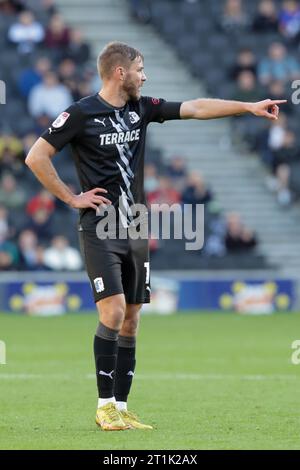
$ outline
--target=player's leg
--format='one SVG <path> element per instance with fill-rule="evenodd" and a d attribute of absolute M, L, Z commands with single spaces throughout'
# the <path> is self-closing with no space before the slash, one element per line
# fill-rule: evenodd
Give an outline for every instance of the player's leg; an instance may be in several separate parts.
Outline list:
<path fill-rule="evenodd" d="M 150 301 L 149 251 L 148 248 L 148 241 L 143 239 L 129 240 L 129 249 L 127 254 L 126 261 L 122 266 L 122 271 L 123 287 L 127 305 L 124 322 L 119 337 L 119 344 L 115 388 L 115 394 L 118 408 L 125 422 L 133 428 L 138 429 L 152 429 L 152 426 L 141 423 L 135 414 L 127 410 L 127 398 L 131 387 L 136 360 L 136 338 L 142 304 Z"/>
<path fill-rule="evenodd" d="M 127 304 L 125 317 L 123 325 L 119 335 L 119 342 L 117 363 L 115 383 L 115 396 L 118 410 L 119 410 L 124 422 L 133 429 L 139 429 L 144 430 L 149 429 L 153 429 L 153 427 L 145 424 L 140 421 L 137 415 L 127 409 L 127 400 L 131 387 L 135 369 L 136 361 L 136 339 L 141 308 L 143 304 Z"/>
<path fill-rule="evenodd" d="M 136 360 L 136 339 L 139 321 L 140 311 L 142 304 L 127 304 L 126 307 L 125 318 L 119 334 L 118 345 L 118 352 L 116 373 L 115 382 L 115 396 L 117 403 L 117 408 L 120 410 L 127 410 L 127 401 L 131 386 L 135 370 Z"/>
<path fill-rule="evenodd" d="M 126 304 L 124 294 L 117 294 L 103 299 L 97 302 L 97 306 L 99 315 L 99 323 L 94 340 L 94 350 L 98 392 L 98 408 L 96 416 L 96 422 L 103 430 L 121 430 L 127 427 L 120 416 L 115 406 L 114 387 L 115 376 L 117 364 L 118 344 L 118 338 L 121 327 L 125 317 Z"/>
<path fill-rule="evenodd" d="M 98 393 L 98 407 L 96 415 L 96 422 L 104 431 L 115 431 L 128 429 L 128 426 L 123 420 L 115 405 L 114 388 L 115 375 L 117 363 L 118 345 L 118 337 L 125 315 L 125 299 L 124 294 L 118 294 L 104 298 L 97 302 L 97 306 L 99 315 L 99 323 L 94 340 L 94 349 L 96 370 Z"/>
<path fill-rule="evenodd" d="M 97 380 L 98 394 L 99 398 L 98 407 L 103 406 L 110 402 L 115 402 L 114 393 L 114 387 L 118 348 L 118 338 L 125 316 L 126 304 L 124 294 L 118 294 L 103 299 L 96 303 L 98 309 L 99 317 L 99 321 L 94 340 L 94 350 Z"/>
<path fill-rule="evenodd" d="M 112 430 L 127 429 L 115 406 L 114 391 L 113 392 L 118 344 L 118 335 L 124 320 L 126 306 L 122 283 L 121 264 L 120 256 L 127 247 L 113 240 L 99 240 L 92 231 L 81 231 L 80 236 L 80 245 L 91 284 L 95 301 L 99 315 L 99 321 L 94 338 L 94 349 L 98 395 L 98 407 L 96 417 L 96 422 L 103 430 Z"/>

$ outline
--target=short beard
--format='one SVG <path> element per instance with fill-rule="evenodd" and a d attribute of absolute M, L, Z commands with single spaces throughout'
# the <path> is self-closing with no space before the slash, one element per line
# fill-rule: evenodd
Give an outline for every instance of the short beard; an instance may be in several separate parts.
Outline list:
<path fill-rule="evenodd" d="M 132 82 L 128 81 L 127 82 L 125 81 L 123 85 L 123 90 L 126 94 L 128 98 L 129 101 L 138 101 L 140 97 L 138 96 L 137 92 L 136 87 Z"/>

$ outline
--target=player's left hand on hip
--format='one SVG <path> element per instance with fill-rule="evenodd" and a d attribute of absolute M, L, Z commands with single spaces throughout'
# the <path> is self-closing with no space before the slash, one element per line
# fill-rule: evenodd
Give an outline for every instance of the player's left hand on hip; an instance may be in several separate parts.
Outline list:
<path fill-rule="evenodd" d="M 287 100 L 274 100 L 268 99 L 256 103 L 252 103 L 250 110 L 255 116 L 259 116 L 264 117 L 271 120 L 276 120 L 278 119 L 279 111 L 279 106 L 277 105 L 283 104 L 287 102 Z"/>

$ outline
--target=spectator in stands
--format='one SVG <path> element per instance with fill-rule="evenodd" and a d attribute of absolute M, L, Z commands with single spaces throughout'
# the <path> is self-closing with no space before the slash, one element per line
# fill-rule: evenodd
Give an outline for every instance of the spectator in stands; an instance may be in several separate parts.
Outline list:
<path fill-rule="evenodd" d="M 300 33 L 300 6 L 298 2 L 294 0 L 284 0 L 283 3 L 282 8 L 279 14 L 279 26 L 281 34 L 287 39 L 292 40 L 298 40 Z"/>
<path fill-rule="evenodd" d="M 21 209 L 24 205 L 26 200 L 26 196 L 24 190 L 18 186 L 15 178 L 12 174 L 7 173 L 2 176 L 0 187 L 0 203 L 8 209 Z"/>
<path fill-rule="evenodd" d="M 70 92 L 64 85 L 59 83 L 57 76 L 54 72 L 47 72 L 44 77 L 43 82 L 32 89 L 29 96 L 28 105 L 29 111 L 32 116 L 36 118 L 42 115 L 45 115 L 52 119 L 56 118 L 61 112 L 72 104 L 72 97 Z"/>
<path fill-rule="evenodd" d="M 1 0 L 0 3 L 0 14 L 9 15 L 14 15 L 18 13 L 23 10 L 23 6 L 21 2 L 22 1 L 14 0 Z"/>
<path fill-rule="evenodd" d="M 2 134 L 0 137 L 0 174 L 11 172 L 15 177 L 19 176 L 23 174 L 25 168 L 24 161 L 24 153 L 23 146 L 21 140 L 14 135 L 10 134 Z"/>
<path fill-rule="evenodd" d="M 226 253 L 225 243 L 226 227 L 226 222 L 220 206 L 217 201 L 213 201 L 209 204 L 208 211 L 206 214 L 205 221 L 206 229 L 207 233 L 204 247 L 204 251 L 205 255 L 210 256 L 224 256 Z"/>
<path fill-rule="evenodd" d="M 43 41 L 45 33 L 43 27 L 39 22 L 35 20 L 33 13 L 29 11 L 24 11 L 20 13 L 20 14 L 17 22 L 11 25 L 8 31 L 8 37 L 9 41 L 10 41 L 18 46 L 18 52 L 21 54 L 28 54 L 34 52 L 35 46 Z"/>
<path fill-rule="evenodd" d="M 256 79 L 254 74 L 250 71 L 245 70 L 241 71 L 237 78 L 236 87 L 232 96 L 233 100 L 250 102 L 254 102 L 258 101 L 262 98 L 262 94 L 260 89 L 257 85 Z"/>
<path fill-rule="evenodd" d="M 258 122 L 252 115 L 247 114 L 232 118 L 233 127 L 235 136 L 236 139 L 243 144 L 246 144 L 247 148 L 254 149 L 257 141 L 257 133 L 259 132 L 260 126 L 264 123 Z M 239 74 L 235 89 L 232 96 L 232 100 L 251 102 L 259 101 L 263 99 L 263 95 L 261 90 L 257 83 L 256 79 L 252 72 L 245 70 Z"/>
<path fill-rule="evenodd" d="M 58 76 L 61 83 L 72 93 L 72 97 L 75 102 L 79 99 L 79 93 L 78 88 L 80 80 L 80 76 L 77 70 L 76 64 L 73 60 L 69 58 L 64 58 L 60 63 L 58 69 Z"/>
<path fill-rule="evenodd" d="M 46 57 L 44 56 L 37 59 L 33 67 L 25 69 L 20 74 L 18 78 L 18 88 L 21 94 L 24 98 L 28 98 L 29 95 L 33 87 L 41 83 L 46 73 L 50 71 L 52 66 L 51 61 Z"/>
<path fill-rule="evenodd" d="M 278 80 L 286 82 L 291 81 L 300 77 L 300 65 L 298 61 L 292 56 L 288 54 L 286 48 L 282 43 L 278 42 L 273 42 L 269 48 L 268 57 L 263 58 L 259 64 L 258 71 L 258 75 L 261 85 L 269 85 L 272 80 Z"/>
<path fill-rule="evenodd" d="M 75 28 L 71 30 L 70 35 L 70 43 L 66 49 L 65 54 L 66 58 L 70 58 L 78 65 L 82 65 L 86 63 L 90 58 L 90 47 L 88 43 L 84 42 L 83 37 L 81 30 Z"/>
<path fill-rule="evenodd" d="M 155 165 L 151 163 L 149 163 L 145 165 L 144 170 L 144 186 L 146 194 L 154 192 L 158 189 L 159 185 L 159 181 L 158 176 L 157 169 Z"/>
<path fill-rule="evenodd" d="M 82 269 L 82 262 L 79 251 L 74 248 L 70 246 L 68 240 L 63 236 L 56 236 L 51 242 L 51 247 L 45 250 L 44 257 L 44 262 L 46 266 L 53 270 L 58 271 L 76 271 Z"/>
<path fill-rule="evenodd" d="M 148 202 L 150 205 L 155 204 L 165 204 L 170 205 L 180 203 L 181 199 L 181 195 L 173 186 L 171 179 L 165 176 L 159 176 L 159 185 L 157 189 L 149 193 L 148 194 Z"/>
<path fill-rule="evenodd" d="M 182 197 L 182 204 L 190 204 L 194 205 L 199 204 L 206 204 L 210 202 L 213 198 L 212 192 L 207 188 L 203 176 L 199 172 L 193 170 L 189 175 L 187 179 L 187 184 L 183 190 Z"/>
<path fill-rule="evenodd" d="M 8 238 L 11 230 L 10 229 L 8 217 L 7 210 L 3 205 L 0 205 L 0 239 L 3 240 Z"/>
<path fill-rule="evenodd" d="M 288 124 L 287 118 L 285 114 L 281 113 L 277 121 L 272 122 L 268 129 L 262 133 L 260 140 L 260 151 L 263 161 L 267 165 L 271 171 L 274 166 L 274 153 L 282 148 Z M 271 183 L 267 183 L 270 189 L 273 189 Z"/>
<path fill-rule="evenodd" d="M 243 5 L 242 0 L 226 0 L 224 7 L 223 13 L 220 19 L 220 25 L 224 32 L 229 33 L 241 33 L 245 31 L 249 28 L 250 23 L 250 19 L 245 10 Z"/>
<path fill-rule="evenodd" d="M 285 129 L 282 138 L 280 148 L 279 146 L 273 150 L 272 168 L 273 180 L 269 179 L 269 188 L 274 190 L 277 194 L 278 203 L 282 206 L 288 206 L 292 201 L 292 194 L 289 187 L 291 172 L 291 165 L 300 160 L 300 150 L 296 140 L 295 133 L 288 129 Z M 273 184 L 270 184 L 271 180 Z"/>
<path fill-rule="evenodd" d="M 166 170 L 167 176 L 169 176 L 171 179 L 175 188 L 176 189 L 180 192 L 182 191 L 184 186 L 187 174 L 186 163 L 185 159 L 181 157 L 174 157 L 169 163 Z"/>
<path fill-rule="evenodd" d="M 251 49 L 245 48 L 241 50 L 240 50 L 238 54 L 236 62 L 231 69 L 230 73 L 230 77 L 234 80 L 236 80 L 240 74 L 240 73 L 244 71 L 251 72 L 256 78 L 257 74 L 257 60 L 255 55 Z"/>
<path fill-rule="evenodd" d="M 55 207 L 53 196 L 46 190 L 42 189 L 38 194 L 29 200 L 26 207 L 26 211 L 30 218 L 28 224 L 24 228 L 32 231 L 36 234 L 37 238 L 43 242 L 46 242 L 51 239 L 53 232 L 52 221 L 52 217 Z"/>
<path fill-rule="evenodd" d="M 279 29 L 279 25 L 277 8 L 273 0 L 261 0 L 258 6 L 257 12 L 254 19 L 253 24 L 253 28 L 254 32 L 265 33 L 277 33 Z"/>
<path fill-rule="evenodd" d="M 52 194 L 47 191 L 48 190 L 42 189 L 37 195 L 30 199 L 27 205 L 26 209 L 27 213 L 31 216 L 35 214 L 37 212 L 41 210 L 44 210 L 50 216 L 53 212 L 55 208 L 55 205 Z"/>
<path fill-rule="evenodd" d="M 18 261 L 18 252 L 17 248 L 13 242 L 9 240 L 10 237 L 13 233 L 9 225 L 8 217 L 6 208 L 4 206 L 0 206 L 0 270 L 8 270 L 13 269 L 16 265 Z"/>
<path fill-rule="evenodd" d="M 43 260 L 44 249 L 38 245 L 38 240 L 35 233 L 30 230 L 23 230 L 20 234 L 18 240 L 19 253 L 20 255 L 19 261 L 18 268 L 22 270 L 46 270 L 48 269 Z"/>
<path fill-rule="evenodd" d="M 52 217 L 46 209 L 39 209 L 33 213 L 31 217 L 29 218 L 28 223 L 25 224 L 24 229 L 28 229 L 33 231 L 36 235 L 38 239 L 41 243 L 48 243 L 51 238 L 52 238 L 53 234 L 53 230 Z"/>
<path fill-rule="evenodd" d="M 225 239 L 225 243 L 228 254 L 234 254 L 252 251 L 257 245 L 257 240 L 254 232 L 245 227 L 241 220 L 240 215 L 236 213 L 229 213 L 227 216 L 227 224 Z"/>
<path fill-rule="evenodd" d="M 13 242 L 8 240 L 4 240 L 0 238 L 0 271 L 8 270 L 12 270 L 16 268 L 19 260 L 18 250 L 16 246 Z"/>
<path fill-rule="evenodd" d="M 56 13 L 51 18 L 48 26 L 46 30 L 45 40 L 45 44 L 48 48 L 52 49 L 63 50 L 64 54 L 70 43 L 70 32 L 69 28 L 65 24 L 64 20 L 60 14 Z"/>
<path fill-rule="evenodd" d="M 276 174 L 278 186 L 277 193 L 277 200 L 280 206 L 285 207 L 289 206 L 292 202 L 292 193 L 290 189 L 291 167 L 287 164 L 281 164 L 277 169 Z"/>

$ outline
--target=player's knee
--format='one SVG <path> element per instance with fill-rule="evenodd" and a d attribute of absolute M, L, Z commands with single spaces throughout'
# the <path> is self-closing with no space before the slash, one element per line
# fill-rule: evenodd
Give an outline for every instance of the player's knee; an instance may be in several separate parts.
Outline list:
<path fill-rule="evenodd" d="M 122 329 L 122 334 L 126 335 L 127 336 L 135 336 L 137 333 L 139 322 L 139 318 L 140 314 L 139 314 L 142 304 L 138 305 L 128 305 L 126 309 L 126 314 L 124 322 Z"/>
<path fill-rule="evenodd" d="M 126 309 L 126 318 L 135 317 L 139 317 L 139 313 L 143 304 L 127 304 Z"/>
<path fill-rule="evenodd" d="M 101 300 L 99 303 L 99 317 L 101 322 L 107 326 L 117 330 L 120 330 L 125 317 L 126 305 L 124 301 L 121 296 L 114 296 L 109 298 Z"/>
<path fill-rule="evenodd" d="M 137 316 L 135 317 L 130 318 L 126 319 L 126 317 L 122 328 L 122 335 L 127 336 L 136 336 L 138 328 L 139 321 L 139 317 Z"/>

